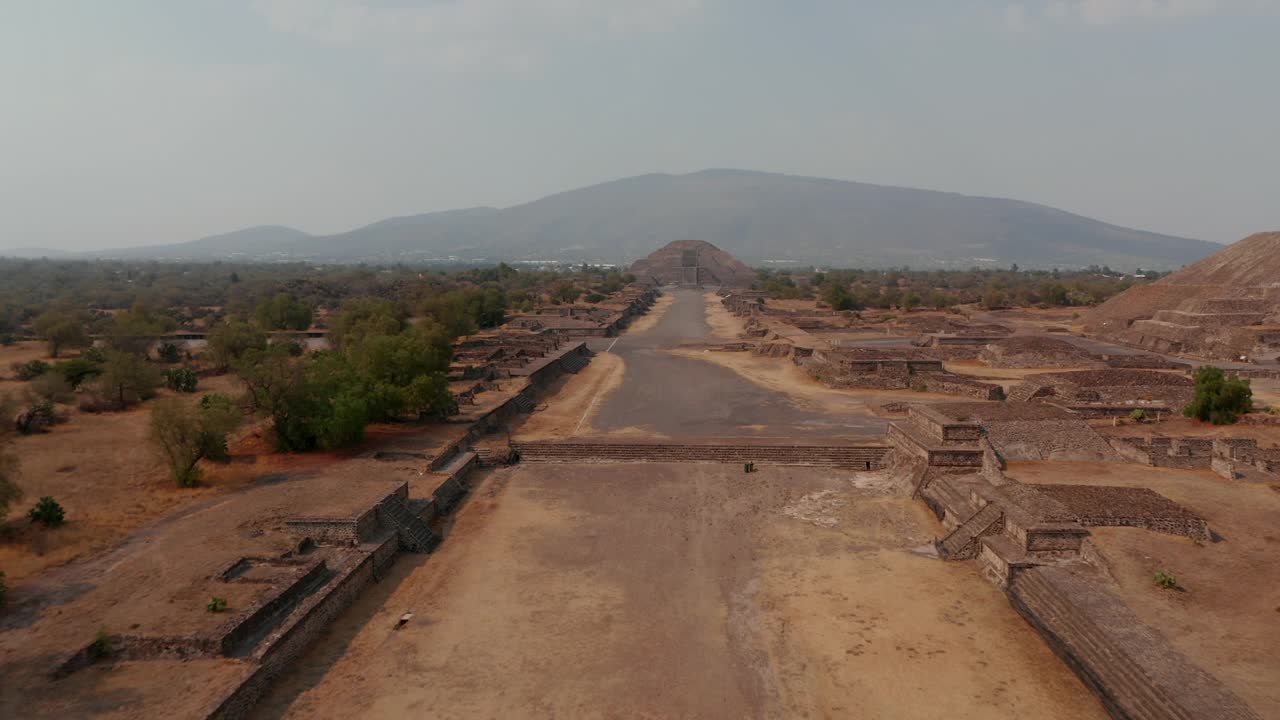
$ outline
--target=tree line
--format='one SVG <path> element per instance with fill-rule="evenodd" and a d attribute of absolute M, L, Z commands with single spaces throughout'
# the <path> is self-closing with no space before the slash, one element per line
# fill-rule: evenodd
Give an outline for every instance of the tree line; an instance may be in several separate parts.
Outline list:
<path fill-rule="evenodd" d="M 802 271 L 759 269 L 755 288 L 776 299 L 815 299 L 837 310 L 947 308 L 958 305 L 977 304 L 987 308 L 1045 306 L 1090 306 L 1098 304 L 1139 282 L 1149 282 L 1162 276 L 1160 272 L 1139 270 L 1130 276 L 1104 267 L 1093 267 L 1082 270 L 1021 270 L 1015 265 L 1007 269 L 991 269 L 916 271 L 910 269 Z"/>

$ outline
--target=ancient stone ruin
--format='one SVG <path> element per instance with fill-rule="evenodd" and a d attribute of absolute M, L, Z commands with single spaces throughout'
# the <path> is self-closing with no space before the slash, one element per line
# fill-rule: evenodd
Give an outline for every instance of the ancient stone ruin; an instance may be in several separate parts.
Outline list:
<path fill-rule="evenodd" d="M 680 240 L 668 244 L 645 258 L 636 261 L 630 268 L 639 281 L 660 285 L 675 285 L 689 287 L 714 286 L 737 287 L 749 287 L 756 278 L 755 272 L 728 253 L 707 242 L 695 240 Z"/>
<path fill-rule="evenodd" d="M 1084 316 L 1086 332 L 1092 335 L 1162 353 L 1184 354 L 1211 359 L 1254 360 L 1275 358 L 1280 352 L 1280 233 L 1258 233 L 1154 283 L 1135 286 L 1099 306 Z"/>

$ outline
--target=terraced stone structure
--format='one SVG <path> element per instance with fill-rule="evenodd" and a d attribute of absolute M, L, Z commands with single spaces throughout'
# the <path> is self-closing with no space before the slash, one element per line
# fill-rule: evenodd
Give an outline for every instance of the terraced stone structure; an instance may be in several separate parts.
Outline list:
<path fill-rule="evenodd" d="M 1104 369 L 1069 372 L 1032 374 L 1008 392 L 1009 401 L 1046 401 L 1075 409 L 1118 407 L 1131 411 L 1137 409 L 1167 412 L 1179 412 L 1194 398 L 1194 382 L 1187 376 L 1175 373 L 1130 369 Z"/>
<path fill-rule="evenodd" d="M 1001 386 L 944 370 L 943 362 L 919 351 L 902 349 L 865 348 L 861 347 L 832 349 L 818 347 L 807 353 L 795 353 L 792 359 L 814 377 L 832 388 L 860 388 L 927 391 L 988 400 L 1004 400 L 1004 392 Z"/>
<path fill-rule="evenodd" d="M 639 281 L 659 285 L 675 285 L 687 287 L 716 286 L 747 288 L 756 280 L 755 272 L 728 253 L 708 242 L 696 240 L 680 240 L 668 244 L 645 258 L 636 261 L 630 268 Z"/>
<path fill-rule="evenodd" d="M 1089 312 L 1084 319 L 1087 334 L 1162 353 L 1184 354 L 1211 359 L 1236 360 L 1274 360 L 1280 352 L 1280 231 L 1252 235 L 1215 254 L 1151 284 L 1135 286 Z"/>
<path fill-rule="evenodd" d="M 1004 474 L 1004 461 L 985 437 L 982 424 L 954 417 L 935 408 L 911 406 L 907 420 L 891 423 L 890 438 L 896 448 L 888 460 L 890 466 L 915 468 L 918 494 L 941 521 L 948 533 L 934 543 L 940 557 L 953 561 L 975 559 L 982 575 L 1006 592 L 1011 604 L 1094 693 L 1113 717 L 1125 719 L 1186 720 L 1193 718 L 1256 720 L 1259 716 L 1225 685 L 1190 661 L 1160 633 L 1142 623 L 1108 584 L 1107 577 L 1090 562 L 1097 552 L 1089 547 L 1089 532 L 1079 520 L 1094 524 L 1127 524 L 1196 537 L 1208 537 L 1202 520 L 1157 495 L 1128 488 L 1071 488 L 1065 491 L 1022 484 Z"/>

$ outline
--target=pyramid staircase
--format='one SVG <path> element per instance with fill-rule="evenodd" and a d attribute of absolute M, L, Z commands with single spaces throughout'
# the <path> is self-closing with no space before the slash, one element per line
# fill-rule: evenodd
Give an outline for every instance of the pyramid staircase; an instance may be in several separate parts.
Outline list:
<path fill-rule="evenodd" d="M 441 538 L 417 515 L 412 512 L 403 498 L 397 495 L 387 498 L 380 505 L 383 520 L 397 532 L 402 547 L 412 552 L 425 553 L 431 552 L 440 542 Z"/>
<path fill-rule="evenodd" d="M 576 353 L 572 353 L 566 355 L 560 359 L 560 364 L 564 371 L 576 374 L 586 367 L 590 361 L 589 357 Z"/>
<path fill-rule="evenodd" d="M 536 403 L 524 393 L 521 393 L 512 398 L 511 403 L 518 413 L 532 413 L 536 407 Z"/>

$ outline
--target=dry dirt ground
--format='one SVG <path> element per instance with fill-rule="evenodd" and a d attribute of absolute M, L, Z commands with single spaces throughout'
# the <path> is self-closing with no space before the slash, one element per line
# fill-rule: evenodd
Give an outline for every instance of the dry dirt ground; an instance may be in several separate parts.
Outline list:
<path fill-rule="evenodd" d="M 1280 607 L 1280 497 L 1279 486 L 1228 481 L 1211 472 L 1156 468 L 1125 463 L 1010 463 L 1009 475 L 1025 482 L 1068 483 L 1148 487 L 1204 517 L 1222 541 L 1199 544 L 1187 538 L 1131 528 L 1092 528 L 1092 542 L 1100 549 L 1124 599 L 1144 622 L 1161 632 L 1194 662 L 1231 687 L 1265 718 L 1280 717 Z M 1152 582 L 1157 569 L 1173 573 L 1182 590 L 1163 590 Z"/>
<path fill-rule="evenodd" d="M 731 717 L 991 718 L 1103 718 L 1099 704 L 992 587 L 967 564 L 942 562 L 911 551 L 942 531 L 921 504 L 880 490 L 855 488 L 852 475 L 840 471 L 770 468 L 745 476 L 739 468 L 709 465 L 526 465 L 492 472 L 460 512 L 445 544 L 425 562 L 398 562 L 394 575 L 357 602 L 257 708 L 259 718 L 540 717 L 724 718 Z M 406 611 L 414 618 L 398 631 L 395 622 Z"/>
<path fill-rule="evenodd" d="M 243 484 L 262 469 L 247 470 L 243 462 L 222 467 L 210 466 L 203 487 L 187 489 L 175 488 L 147 442 L 150 402 L 123 412 L 93 414 L 66 407 L 71 417 L 48 432 L 15 438 L 12 448 L 21 461 L 17 481 L 25 496 L 9 508 L 9 529 L 0 535 L 0 566 L 11 584 L 47 568 L 106 548 L 146 522 L 180 505 Z M 66 510 L 66 524 L 54 530 L 28 524 L 25 512 L 42 496 L 53 496 Z M 202 378 L 197 392 L 239 393 L 239 388 L 230 376 Z M 27 383 L 12 381 L 10 392 L 23 392 Z"/>

